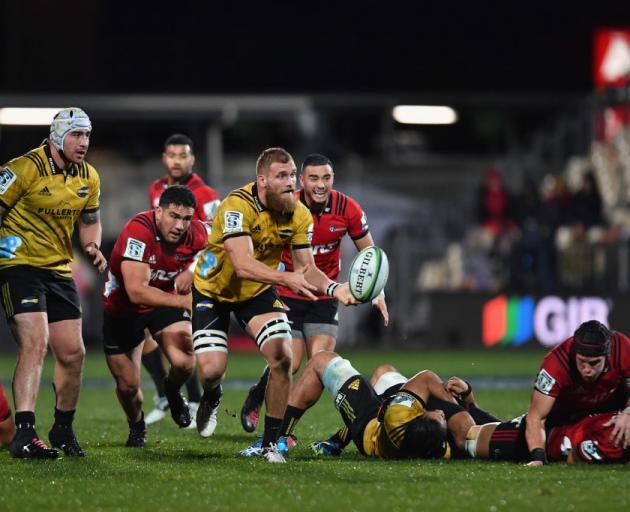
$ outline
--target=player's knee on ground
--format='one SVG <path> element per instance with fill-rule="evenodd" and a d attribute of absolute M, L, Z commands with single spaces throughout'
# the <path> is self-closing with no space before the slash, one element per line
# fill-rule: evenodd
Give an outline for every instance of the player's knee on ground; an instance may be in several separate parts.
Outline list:
<path fill-rule="evenodd" d="M 413 419 L 407 426 L 401 448 L 401 452 L 405 458 L 422 458 L 427 459 L 444 457 L 446 449 L 446 429 L 444 425 L 438 421 L 424 415 Z"/>

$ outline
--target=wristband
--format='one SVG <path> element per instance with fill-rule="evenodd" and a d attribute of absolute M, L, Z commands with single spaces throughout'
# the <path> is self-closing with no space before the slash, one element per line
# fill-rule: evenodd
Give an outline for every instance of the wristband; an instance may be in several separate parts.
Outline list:
<path fill-rule="evenodd" d="M 468 385 L 467 390 L 460 394 L 460 397 L 463 399 L 467 397 L 471 394 L 472 390 L 472 387 L 470 383 L 466 380 L 463 381 Z"/>
<path fill-rule="evenodd" d="M 83 248 L 83 250 L 85 253 L 90 246 L 94 246 L 96 250 L 100 250 L 100 249 L 99 245 L 95 242 L 88 242 Z"/>
<path fill-rule="evenodd" d="M 545 450 L 542 448 L 536 448 L 530 451 L 530 457 L 531 461 L 539 461 L 543 463 L 543 464 L 547 464 L 547 460 Z"/>
<path fill-rule="evenodd" d="M 332 282 L 326 289 L 325 291 L 325 295 L 332 297 L 334 297 L 336 289 L 340 286 L 340 283 L 334 282 Z"/>

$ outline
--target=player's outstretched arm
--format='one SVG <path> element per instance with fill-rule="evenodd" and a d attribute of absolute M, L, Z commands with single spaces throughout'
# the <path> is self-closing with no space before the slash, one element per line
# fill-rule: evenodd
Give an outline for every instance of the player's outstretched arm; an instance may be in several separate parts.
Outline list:
<path fill-rule="evenodd" d="M 100 215 L 98 211 L 84 212 L 80 215 L 78 223 L 80 243 L 85 255 L 90 259 L 99 272 L 103 272 L 107 267 L 107 262 L 105 257 L 100 250 L 102 231 L 100 219 Z"/>
<path fill-rule="evenodd" d="M 312 288 L 322 294 L 336 297 L 343 305 L 353 305 L 358 303 L 351 294 L 349 288 L 348 283 L 336 283 L 326 276 L 315 264 L 312 252 L 310 248 L 292 250 L 292 261 L 296 272 L 303 272 L 306 281 L 315 288 Z"/>
<path fill-rule="evenodd" d="M 525 436 L 531 460 L 528 466 L 541 466 L 546 463 L 545 447 L 546 437 L 544 427 L 544 421 L 550 412 L 555 402 L 555 398 L 544 394 L 534 389 L 531 399 L 526 419 L 526 427 Z"/>
<path fill-rule="evenodd" d="M 134 304 L 140 304 L 151 307 L 172 307 L 186 309 L 191 309 L 192 305 L 192 301 L 191 294 L 185 295 L 172 294 L 149 285 L 151 276 L 150 273 L 150 267 L 147 263 L 136 261 L 124 260 L 121 265 L 121 271 L 123 278 L 124 286 L 130 300 Z"/>
<path fill-rule="evenodd" d="M 317 299 L 311 292 L 316 290 L 316 287 L 308 283 L 304 277 L 304 270 L 292 272 L 282 272 L 274 268 L 270 268 L 265 264 L 257 260 L 253 256 L 253 245 L 251 237 L 247 236 L 239 236 L 226 239 L 224 242 L 224 248 L 234 267 L 236 273 L 239 278 L 247 279 L 265 283 L 282 285 L 290 289 L 295 293 L 299 293 L 315 301 Z"/>

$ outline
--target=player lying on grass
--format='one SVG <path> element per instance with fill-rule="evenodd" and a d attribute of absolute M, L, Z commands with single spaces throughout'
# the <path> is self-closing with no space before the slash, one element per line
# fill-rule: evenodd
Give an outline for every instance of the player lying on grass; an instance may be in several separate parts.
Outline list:
<path fill-rule="evenodd" d="M 449 458 L 465 449 L 466 432 L 476 423 L 472 415 L 457 403 L 451 392 L 458 394 L 469 386 L 459 378 L 456 386 L 451 380 L 446 386 L 435 373 L 427 370 L 420 372 L 410 379 L 403 378 L 391 365 L 382 365 L 368 382 L 349 362 L 330 350 L 314 354 L 292 389 L 280 434 L 285 437 L 291 436 L 294 428 L 306 409 L 315 404 L 325 388 L 330 392 L 347 428 L 344 435 L 346 442 L 352 440 L 363 455 L 388 458 Z M 249 450 L 244 451 L 241 455 L 255 455 L 257 447 L 255 443 Z M 496 419 L 484 413 L 483 420 Z"/>
<path fill-rule="evenodd" d="M 552 462 L 556 461 L 596 463 L 628 462 L 630 458 L 630 450 L 615 442 L 612 432 L 615 424 L 624 412 L 620 411 L 589 415 L 572 424 L 546 428 L 545 460 Z M 527 420 L 527 413 L 506 422 L 473 426 L 467 435 L 466 447 L 470 457 L 494 460 L 531 461 L 525 433 Z M 536 465 L 532 461 L 527 465 Z"/>

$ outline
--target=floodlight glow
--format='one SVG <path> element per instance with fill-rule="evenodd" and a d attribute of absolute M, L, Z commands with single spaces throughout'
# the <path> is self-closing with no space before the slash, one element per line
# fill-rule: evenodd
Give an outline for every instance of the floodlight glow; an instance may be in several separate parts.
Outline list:
<path fill-rule="evenodd" d="M 33 126 L 42 125 L 50 125 L 55 114 L 61 110 L 61 108 L 0 108 L 0 125 L 29 125 Z"/>
<path fill-rule="evenodd" d="M 458 114 L 453 108 L 446 106 L 401 105 L 397 105 L 392 111 L 392 115 L 395 121 L 402 124 L 454 124 L 458 119 Z"/>

